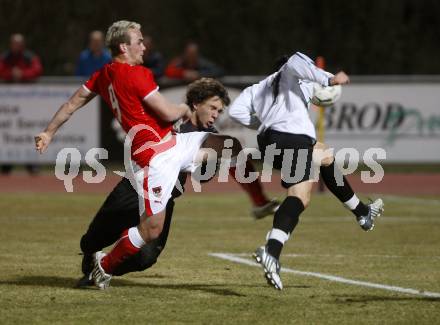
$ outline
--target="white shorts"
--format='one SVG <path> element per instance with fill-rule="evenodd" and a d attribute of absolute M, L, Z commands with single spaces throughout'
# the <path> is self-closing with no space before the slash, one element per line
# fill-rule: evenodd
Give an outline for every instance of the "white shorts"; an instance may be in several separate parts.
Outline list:
<path fill-rule="evenodd" d="M 175 135 L 175 145 L 153 156 L 148 166 L 141 168 L 132 160 L 135 182 L 132 186 L 136 185 L 135 188 L 139 196 L 139 211 L 141 217 L 145 211 L 147 216 L 156 214 L 164 210 L 178 179 L 178 176 L 181 171 L 188 172 L 192 172 L 201 165 L 194 163 L 197 154 L 202 144 L 210 133 L 206 132 L 192 132 L 188 133 L 183 133 Z M 174 141 L 173 139 L 168 141 Z"/>

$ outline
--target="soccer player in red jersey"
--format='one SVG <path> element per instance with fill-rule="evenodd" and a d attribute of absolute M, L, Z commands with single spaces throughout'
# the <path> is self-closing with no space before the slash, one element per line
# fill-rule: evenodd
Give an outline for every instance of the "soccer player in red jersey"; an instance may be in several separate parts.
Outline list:
<path fill-rule="evenodd" d="M 191 108 L 185 104 L 178 105 L 171 103 L 159 92 L 151 71 L 141 65 L 145 49 L 140 25 L 134 22 L 118 21 L 111 25 L 107 31 L 106 42 L 112 52 L 113 60 L 91 76 L 89 80 L 73 94 L 69 100 L 61 106 L 44 131 L 35 137 L 37 151 L 41 153 L 47 148 L 58 128 L 70 118 L 73 113 L 99 94 L 110 107 L 124 130 L 128 133 L 126 143 L 131 144 L 128 177 L 140 195 L 139 203 L 140 225 L 126 229 L 108 255 L 98 251 L 95 255 L 95 266 L 92 274 L 96 286 L 102 289 L 108 288 L 113 270 L 126 259 L 138 252 L 142 246 L 158 237 L 162 230 L 165 217 L 165 208 L 180 171 L 194 171 L 208 156 L 212 157 L 213 151 L 219 159 L 224 149 L 228 149 L 232 157 L 230 165 L 234 166 L 237 162 L 236 157 L 242 148 L 238 140 L 232 137 L 204 132 L 196 132 L 177 134 L 173 133 L 173 125 L 176 120 L 191 117 Z"/>

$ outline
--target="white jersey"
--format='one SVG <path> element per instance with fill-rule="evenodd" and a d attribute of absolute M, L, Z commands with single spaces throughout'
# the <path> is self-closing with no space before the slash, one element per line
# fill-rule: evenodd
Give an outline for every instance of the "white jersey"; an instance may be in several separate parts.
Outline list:
<path fill-rule="evenodd" d="M 313 83 L 318 83 L 324 86 L 328 86 L 329 78 L 334 75 L 316 67 L 312 60 L 308 57 L 298 51 L 276 72 L 258 83 L 246 88 L 234 101 L 230 106 L 228 110 L 230 117 L 245 126 L 256 129 L 260 132 L 269 128 L 282 132 L 307 135 L 315 139 L 316 137 L 315 128 L 310 118 L 308 110 L 313 92 Z M 273 83 L 279 72 L 281 75 L 278 96 L 274 98 L 274 90 Z"/>

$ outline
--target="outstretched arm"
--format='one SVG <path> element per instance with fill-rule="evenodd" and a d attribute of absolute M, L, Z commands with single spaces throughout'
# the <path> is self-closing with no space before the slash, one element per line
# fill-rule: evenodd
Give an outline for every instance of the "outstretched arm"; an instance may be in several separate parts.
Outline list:
<path fill-rule="evenodd" d="M 170 102 L 162 95 L 157 91 L 150 95 L 145 98 L 144 101 L 148 106 L 150 108 L 163 120 L 167 122 L 173 122 L 182 118 L 187 119 L 191 117 L 191 110 L 187 104 L 181 104 L 177 105 Z"/>
<path fill-rule="evenodd" d="M 311 59 L 305 55 L 297 51 L 288 61 L 282 70 L 300 79 L 303 79 L 318 83 L 323 86 L 327 86 L 340 85 L 348 83 L 349 79 L 347 75 L 342 71 L 334 75 L 328 72 L 317 67 Z"/>
<path fill-rule="evenodd" d="M 72 116 L 74 112 L 88 103 L 92 99 L 97 95 L 86 90 L 81 86 L 72 96 L 68 101 L 61 106 L 52 119 L 44 131 L 39 134 L 35 136 L 35 140 L 36 150 L 41 153 L 45 151 L 59 127 L 65 123 Z"/>

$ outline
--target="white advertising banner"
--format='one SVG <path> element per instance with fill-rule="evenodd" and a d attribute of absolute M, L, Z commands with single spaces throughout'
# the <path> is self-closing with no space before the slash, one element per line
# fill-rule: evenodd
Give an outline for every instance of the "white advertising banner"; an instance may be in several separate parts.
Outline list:
<path fill-rule="evenodd" d="M 355 148 L 361 152 L 365 152 L 369 147 L 382 148 L 386 151 L 386 162 L 440 162 L 440 106 L 437 97 L 440 93 L 440 83 L 422 83 L 376 84 L 355 84 L 343 87 L 342 99 L 333 107 L 325 109 L 326 116 L 325 141 L 337 150 L 343 148 Z"/>
<path fill-rule="evenodd" d="M 52 85 L 48 84 L 40 85 L 10 85 L 2 84 L 0 88 L 0 163 L 54 163 L 58 152 L 64 148 L 77 148 L 83 156 L 91 147 L 99 147 L 99 102 L 96 98 L 74 114 L 72 118 L 64 125 L 60 129 L 46 152 L 42 155 L 36 153 L 35 148 L 34 136 L 44 130 L 50 120 L 61 104 L 65 102 L 79 86 L 77 85 Z"/>

